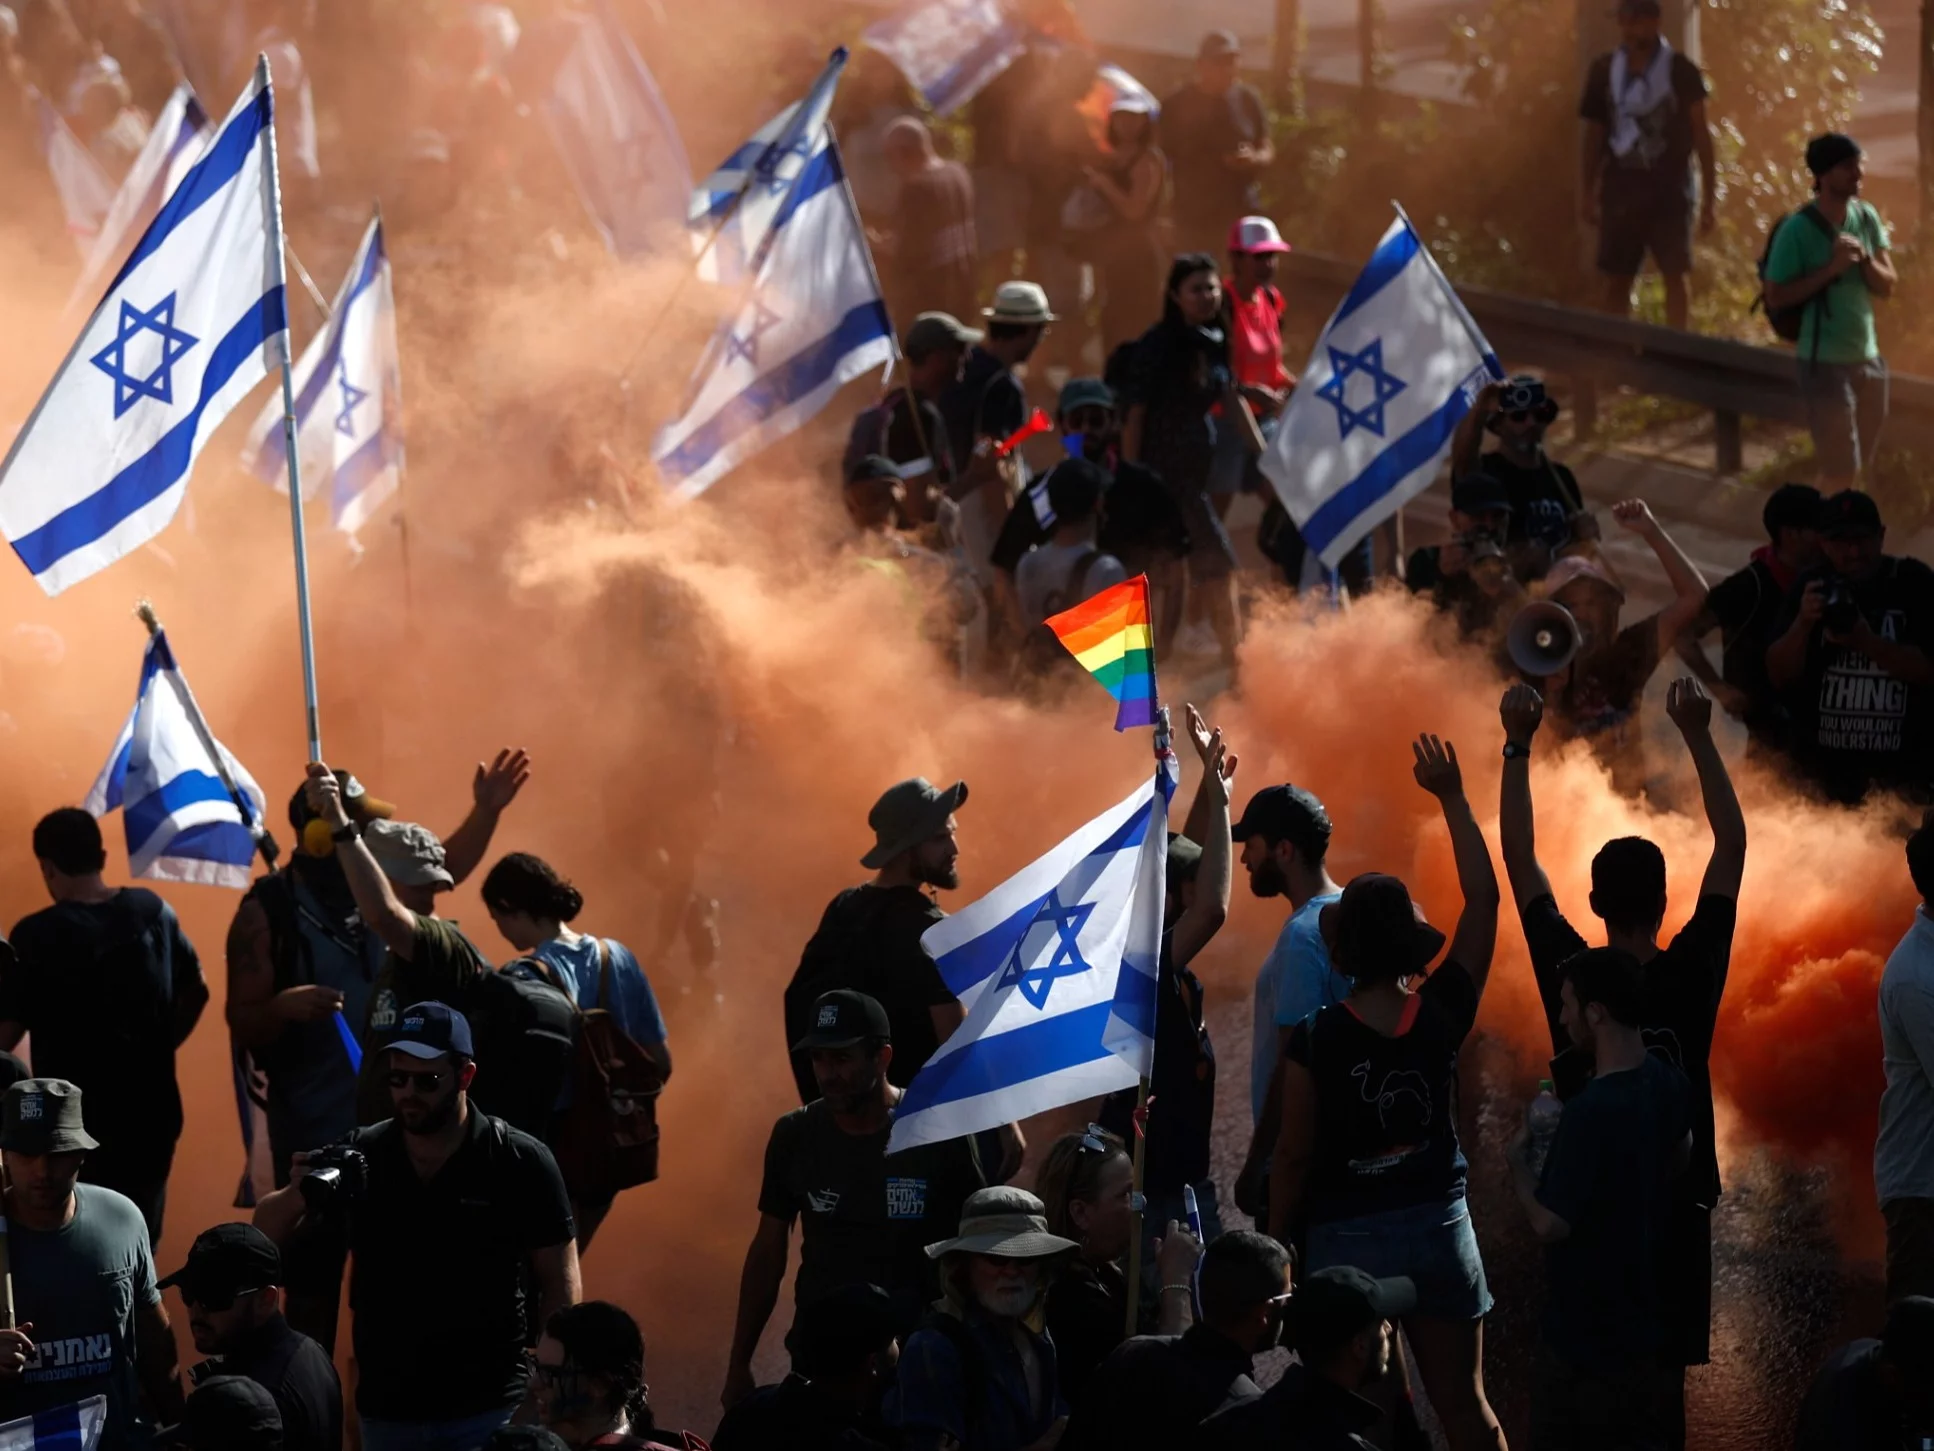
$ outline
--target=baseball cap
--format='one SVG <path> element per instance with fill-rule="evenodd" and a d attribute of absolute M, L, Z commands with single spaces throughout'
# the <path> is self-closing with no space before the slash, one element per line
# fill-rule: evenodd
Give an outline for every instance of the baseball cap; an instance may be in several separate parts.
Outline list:
<path fill-rule="evenodd" d="M 1625 590 L 1597 560 L 1585 555 L 1566 555 L 1555 563 L 1542 582 L 1542 593 L 1546 599 L 1552 599 L 1565 588 L 1582 580 L 1589 580 L 1616 592 L 1622 602 L 1625 597 Z"/>
<path fill-rule="evenodd" d="M 445 864 L 445 850 L 440 840 L 427 828 L 417 823 L 377 820 L 369 823 L 363 830 L 363 841 L 388 879 L 398 886 L 429 886 L 444 889 L 454 888 L 455 881 Z"/>
<path fill-rule="evenodd" d="M 1397 1318 L 1414 1311 L 1417 1302 L 1414 1283 L 1406 1278 L 1378 1279 L 1353 1266 L 1333 1266 L 1304 1275 L 1289 1302 L 1288 1323 L 1291 1342 L 1296 1350 L 1320 1359 L 1328 1356 L 1353 1336 L 1382 1321 Z"/>
<path fill-rule="evenodd" d="M 159 1281 L 159 1289 L 179 1285 L 185 1298 L 199 1302 L 232 1301 L 235 1296 L 282 1284 L 281 1255 L 275 1243 L 250 1223 L 234 1222 L 214 1226 L 196 1237 L 183 1267 Z"/>
<path fill-rule="evenodd" d="M 1819 527 L 1822 496 L 1819 491 L 1811 486 L 1789 482 L 1774 490 L 1763 509 L 1762 522 L 1769 537 L 1776 541 L 1781 528 L 1815 529 Z"/>
<path fill-rule="evenodd" d="M 1805 164 L 1812 175 L 1819 177 L 1846 161 L 1863 156 L 1863 150 L 1851 137 L 1841 133 L 1827 133 L 1809 140 L 1805 153 Z"/>
<path fill-rule="evenodd" d="M 1233 223 L 1228 236 L 1227 250 L 1231 253 L 1288 253 L 1293 249 L 1283 240 L 1276 225 L 1271 219 L 1261 216 L 1244 216 Z"/>
<path fill-rule="evenodd" d="M 891 1296 L 876 1284 L 849 1283 L 816 1297 L 799 1309 L 788 1341 L 796 1362 L 804 1362 L 800 1372 L 810 1377 L 843 1374 L 867 1356 L 880 1351 L 896 1337 L 898 1316 Z"/>
<path fill-rule="evenodd" d="M 383 1047 L 403 1052 L 413 1058 L 430 1059 L 446 1055 L 469 1060 L 475 1057 L 470 1026 L 465 1015 L 440 1002 L 428 1001 L 411 1005 L 403 1010 Z"/>
<path fill-rule="evenodd" d="M 891 1026 L 884 1007 L 871 996 L 849 989 L 840 989 L 823 994 L 814 1002 L 812 1024 L 807 1033 L 792 1046 L 793 1052 L 843 1048 L 871 1039 L 892 1040 Z"/>
<path fill-rule="evenodd" d="M 1307 855 L 1316 856 L 1327 851 L 1332 825 L 1323 804 L 1310 792 L 1290 784 L 1265 787 L 1252 797 L 1232 831 L 1232 841 L 1242 842 L 1253 836 L 1261 836 L 1267 841 L 1288 840 Z"/>
<path fill-rule="evenodd" d="M 202 1382 L 187 1399 L 177 1430 L 177 1438 L 196 1451 L 259 1451 L 280 1446 L 284 1428 L 278 1407 L 266 1387 L 241 1375 L 217 1375 Z"/>
<path fill-rule="evenodd" d="M 1095 377 L 1075 377 L 1063 385 L 1057 400 L 1057 413 L 1065 415 L 1080 407 L 1101 407 L 1113 410 L 1118 406 L 1115 393 L 1102 379 Z"/>
<path fill-rule="evenodd" d="M 1877 505 L 1871 496 L 1849 488 L 1827 497 L 1821 503 L 1819 514 L 1819 528 L 1823 536 L 1834 539 L 1865 537 L 1883 532 L 1883 522 Z"/>
<path fill-rule="evenodd" d="M 51 1078 L 31 1078 L 11 1085 L 0 1100 L 0 1149 L 32 1156 L 94 1150 L 99 1145 L 84 1129 L 82 1089 L 66 1080 Z"/>
<path fill-rule="evenodd" d="M 1477 471 L 1453 482 L 1451 490 L 1451 508 L 1465 514 L 1472 515 L 1500 511 L 1509 512 L 1511 508 L 1508 492 L 1502 482 L 1489 473 Z"/>
<path fill-rule="evenodd" d="M 984 336 L 980 331 L 967 327 L 952 315 L 944 312 L 927 312 L 916 316 L 905 337 L 902 349 L 910 361 L 918 362 L 935 352 L 951 347 L 972 345 Z"/>
<path fill-rule="evenodd" d="M 1240 42 L 1234 33 L 1225 29 L 1217 29 L 1206 33 L 1199 44 L 1198 59 L 1207 59 L 1231 56 L 1240 54 Z"/>

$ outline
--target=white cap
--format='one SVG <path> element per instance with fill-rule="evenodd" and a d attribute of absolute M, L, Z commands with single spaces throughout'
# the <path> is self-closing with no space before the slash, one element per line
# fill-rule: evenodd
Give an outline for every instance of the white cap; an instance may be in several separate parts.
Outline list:
<path fill-rule="evenodd" d="M 1229 234 L 1227 250 L 1232 253 L 1288 253 L 1291 249 L 1272 220 L 1261 216 L 1249 216 L 1238 219 L 1232 226 Z"/>

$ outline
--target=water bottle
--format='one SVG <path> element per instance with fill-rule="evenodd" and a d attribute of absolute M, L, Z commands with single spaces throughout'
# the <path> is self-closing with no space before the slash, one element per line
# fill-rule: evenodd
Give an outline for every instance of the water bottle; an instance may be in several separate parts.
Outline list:
<path fill-rule="evenodd" d="M 1552 1080 L 1541 1080 L 1539 1092 L 1530 1105 L 1527 1117 L 1530 1134 L 1528 1158 L 1532 1172 L 1541 1174 L 1561 1119 L 1563 1107 L 1556 1095 Z"/>

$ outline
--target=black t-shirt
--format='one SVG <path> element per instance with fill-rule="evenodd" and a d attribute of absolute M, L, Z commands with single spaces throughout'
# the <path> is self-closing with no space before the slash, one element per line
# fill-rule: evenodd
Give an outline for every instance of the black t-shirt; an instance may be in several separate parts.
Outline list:
<path fill-rule="evenodd" d="M 1923 791 L 1934 776 L 1934 691 L 1894 678 L 1858 649 L 1828 642 L 1824 624 L 1816 626 L 1808 645 L 1804 673 L 1786 694 L 1793 718 L 1793 749 L 1826 790 L 1840 800 L 1857 801 L 1871 783 Z M 1885 557 L 1874 575 L 1860 582 L 1842 582 L 1871 629 L 1886 640 L 1934 654 L 1934 569 L 1914 558 Z M 1777 639 L 1791 628 L 1808 583 L 1818 580 L 1830 583 L 1839 578 L 1826 568 L 1800 576 L 1784 601 L 1771 635 Z"/>
<path fill-rule="evenodd" d="M 1691 184 L 1689 165 L 1695 142 L 1688 109 L 1704 100 L 1709 92 L 1699 66 L 1682 53 L 1674 52 L 1669 61 L 1669 84 L 1651 109 L 1635 117 L 1639 132 L 1636 144 L 1622 157 L 1613 152 L 1611 144 L 1616 123 L 1611 94 L 1612 54 L 1600 56 L 1590 66 L 1579 106 L 1579 118 L 1602 125 L 1608 130 L 1601 183 L 1608 195 L 1627 188 L 1664 196 L 1689 196 Z M 1636 71 L 1628 76 L 1628 85 L 1636 86 L 1640 78 Z"/>
<path fill-rule="evenodd" d="M 1710 894 L 1701 897 L 1690 922 L 1643 967 L 1645 1000 L 1642 1024 L 1649 1047 L 1685 1074 L 1691 1089 L 1692 1157 L 1681 1183 L 1686 1199 L 1711 1209 L 1721 1191 L 1717 1160 L 1709 1060 L 1717 1013 L 1728 975 L 1738 905 L 1733 898 Z M 1524 906 L 1520 916 L 1553 1042 L 1552 1078 L 1559 1097 L 1569 1102 L 1589 1081 L 1591 1061 L 1574 1047 L 1561 1021 L 1562 964 L 1588 946 L 1563 915 L 1549 893 Z"/>
<path fill-rule="evenodd" d="M 121 1163 L 166 1165 L 184 1123 L 176 1073 L 176 1048 L 192 1028 L 209 998 L 198 957 L 171 907 L 151 891 L 129 887 L 102 903 L 62 902 L 23 918 L 11 936 L 17 961 L 0 960 L 0 1020 L 22 1023 L 31 1035 L 34 1066 L 38 1076 L 64 1078 L 83 1090 L 86 1129 Z"/>
<path fill-rule="evenodd" d="M 822 1394 L 805 1378 L 794 1373 L 778 1384 L 759 1387 L 725 1414 L 709 1444 L 713 1451 L 888 1451 L 889 1444 L 897 1444 L 895 1433 L 877 1420 L 861 1417 L 834 1397 Z"/>
<path fill-rule="evenodd" d="M 1112 459 L 1103 465 L 1112 471 L 1103 502 L 1103 518 L 1097 538 L 1097 549 L 1121 560 L 1132 576 L 1163 557 L 1182 558 L 1189 552 L 1190 536 L 1182 510 L 1160 476 L 1138 464 Z M 991 563 L 1011 575 L 1028 550 L 1051 540 L 1053 514 L 1046 495 L 1052 468 L 1021 491 L 1007 513 L 990 554 Z"/>
<path fill-rule="evenodd" d="M 1197 1425 L 1216 1411 L 1256 1399 L 1262 1393 L 1253 1380 L 1253 1358 L 1235 1342 L 1207 1325 L 1196 1324 L 1179 1336 L 1139 1336 L 1121 1343 L 1089 1378 L 1084 1395 L 1066 1392 L 1072 1410 L 1059 1451 L 1119 1451 L 1131 1447 L 1159 1448 L 1164 1451 L 1186 1446 Z"/>
<path fill-rule="evenodd" d="M 922 396 L 918 401 L 918 428 L 908 403 L 909 393 L 902 387 L 881 403 L 865 410 L 855 422 L 847 450 L 848 464 L 868 454 L 880 454 L 899 466 L 916 465 L 916 469 L 906 476 L 911 480 L 946 487 L 955 480 L 955 463 L 945 420 L 935 402 Z"/>
<path fill-rule="evenodd" d="M 1221 328 L 1198 328 L 1173 319 L 1158 324 L 1133 345 L 1122 406 L 1142 406 L 1141 460 L 1176 490 L 1185 494 L 1206 490 L 1215 446 L 1217 424 L 1209 416 L 1223 396 L 1231 368 L 1227 335 Z"/>
<path fill-rule="evenodd" d="M 880 1001 L 892 1028 L 894 1053 L 887 1077 L 894 1086 L 904 1088 L 940 1046 L 930 1009 L 956 1001 L 920 940 L 925 931 L 946 915 L 922 890 L 911 886 L 883 888 L 868 883 L 844 891 L 829 904 L 785 994 L 786 1043 L 789 1047 L 810 1032 L 813 1005 L 819 996 L 836 989 L 858 990 Z M 794 1054 L 791 1062 L 802 1103 L 819 1098 L 808 1055 Z"/>
<path fill-rule="evenodd" d="M 1213 1129 L 1216 1065 L 1214 1050 L 1204 1019 L 1203 984 L 1190 969 L 1173 965 L 1172 930 L 1163 934 L 1158 980 L 1154 1065 L 1145 1146 L 1144 1189 L 1152 1195 L 1178 1194 L 1183 1185 L 1200 1183 L 1210 1176 L 1210 1145 Z M 1101 1125 L 1130 1142 L 1137 1090 L 1125 1088 L 1105 1099 L 1100 1116 Z"/>
<path fill-rule="evenodd" d="M 891 1127 L 860 1137 L 840 1130 L 826 1101 L 818 1100 L 777 1119 L 766 1147 L 758 1210 L 786 1222 L 802 1221 L 801 1260 L 795 1283 L 795 1307 L 803 1306 L 844 1285 L 872 1283 L 894 1297 L 903 1337 L 917 1324 L 937 1289 L 925 1247 L 955 1234 L 963 1202 L 986 1182 L 971 1138 L 956 1139 L 886 1155 Z"/>
<path fill-rule="evenodd" d="M 1479 991 L 1466 968 L 1447 959 L 1412 996 L 1397 1036 L 1387 1037 L 1359 1019 L 1348 1001 L 1323 1007 L 1291 1031 L 1286 1055 L 1310 1071 L 1316 1091 L 1316 1140 L 1305 1199 L 1310 1223 L 1325 1223 L 1464 1196 L 1468 1168 L 1456 1132 L 1456 1081 L 1458 1054 L 1478 1015 Z"/>
<path fill-rule="evenodd" d="M 1764 656 L 1786 596 L 1767 560 L 1757 554 L 1749 565 L 1710 588 L 1700 626 L 1717 626 L 1722 632 L 1722 680 L 1747 694 L 1752 699 L 1744 723 L 1756 737 L 1764 738 L 1779 731 L 1787 715 L 1767 679 Z"/>
<path fill-rule="evenodd" d="M 1661 660 L 1660 633 L 1656 614 L 1626 627 L 1607 646 L 1592 649 L 1573 660 L 1564 686 L 1556 692 L 1553 702 L 1555 718 L 1571 734 L 1590 739 L 1601 754 L 1610 757 L 1639 745 L 1636 727 L 1639 706 L 1646 686 Z"/>
<path fill-rule="evenodd" d="M 1829 1358 L 1812 1381 L 1800 1409 L 1795 1451 L 1900 1451 L 1909 1445 L 1908 1429 L 1899 1394 L 1883 1378 L 1882 1341 L 1862 1338 L 1842 1347 Z"/>
<path fill-rule="evenodd" d="M 992 354 L 976 344 L 969 353 L 961 381 L 942 395 L 937 405 L 945 423 L 952 458 L 964 468 L 972 456 L 975 443 L 983 437 L 1002 443 L 1025 425 L 1028 413 L 1024 390 L 1015 375 Z"/>
<path fill-rule="evenodd" d="M 400 1125 L 393 1120 L 353 1131 L 342 1142 L 363 1152 L 368 1160 L 368 1188 L 363 1204 L 348 1217 L 348 1242 L 353 1258 L 350 1291 L 354 1346 L 359 1372 L 355 1407 L 371 1419 L 412 1421 L 466 1418 L 520 1402 L 528 1376 L 524 1353 L 537 1307 L 526 1300 L 526 1274 L 531 1253 L 570 1242 L 576 1234 L 568 1192 L 549 1149 L 531 1136 L 472 1109 L 462 1144 L 431 1181 L 423 1182 L 410 1162 Z M 434 1327 L 423 1321 L 424 1307 L 434 1307 Z"/>
<path fill-rule="evenodd" d="M 1679 1177 L 1678 1155 L 1687 1135 L 1689 1087 L 1683 1073 L 1649 1052 L 1638 1069 L 1596 1077 L 1566 1104 L 1536 1191 L 1539 1203 L 1568 1223 L 1571 1233 L 1546 1248 L 1547 1296 L 1542 1329 L 1547 1344 L 1576 1369 L 1592 1372 L 1653 1358 L 1665 1347 L 1665 1332 L 1658 1264 Z"/>
<path fill-rule="evenodd" d="M 1500 597 L 1487 594 L 1468 571 L 1445 575 L 1441 566 L 1442 545 L 1419 547 L 1412 553 L 1405 567 L 1405 584 L 1411 593 L 1430 593 L 1434 607 L 1456 617 L 1461 634 L 1472 635 L 1489 629 L 1496 623 L 1502 602 Z"/>
<path fill-rule="evenodd" d="M 1529 541 L 1538 542 L 1554 553 L 1571 539 L 1571 516 L 1583 510 L 1582 495 L 1572 470 L 1543 456 L 1533 466 L 1520 466 L 1497 449 L 1483 454 L 1478 468 L 1504 485 L 1511 509 L 1506 545 Z"/>
<path fill-rule="evenodd" d="M 1070 1262 L 1050 1287 L 1045 1310 L 1046 1327 L 1055 1344 L 1057 1373 L 1063 1398 L 1072 1406 L 1078 1402 L 1100 1364 L 1126 1339 L 1127 1281 L 1122 1267 L 1112 1262 L 1096 1266 L 1077 1259 Z"/>
<path fill-rule="evenodd" d="M 341 1382 L 329 1357 L 315 1340 L 296 1331 L 279 1315 L 240 1344 L 196 1369 L 196 1383 L 211 1375 L 240 1375 L 268 1389 L 282 1417 L 282 1451 L 341 1451 L 343 1436 L 343 1407 Z"/>
<path fill-rule="evenodd" d="M 1259 194 L 1254 175 L 1227 167 L 1224 161 L 1242 145 L 1259 146 L 1268 136 L 1268 116 L 1260 96 L 1252 87 L 1240 82 L 1221 95 L 1209 95 L 1193 84 L 1182 88 L 1163 102 L 1159 127 L 1160 144 L 1173 166 L 1176 215 L 1190 224 L 1223 229 L 1243 215 L 1259 210 Z"/>

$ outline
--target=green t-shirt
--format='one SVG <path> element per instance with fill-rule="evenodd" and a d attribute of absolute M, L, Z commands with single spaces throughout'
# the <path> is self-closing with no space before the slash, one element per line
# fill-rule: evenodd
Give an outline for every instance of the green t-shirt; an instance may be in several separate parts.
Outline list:
<path fill-rule="evenodd" d="M 1860 267 L 1847 270 L 1807 303 L 1797 347 L 1800 359 L 1846 365 L 1868 362 L 1880 356 L 1871 297 Z M 1777 228 L 1767 260 L 1766 280 L 1785 284 L 1826 266 L 1832 258 L 1833 241 L 1813 219 L 1796 213 L 1788 216 Z M 1841 230 L 1858 238 L 1871 256 L 1889 248 L 1888 233 L 1876 209 L 1858 198 L 1851 200 Z"/>

